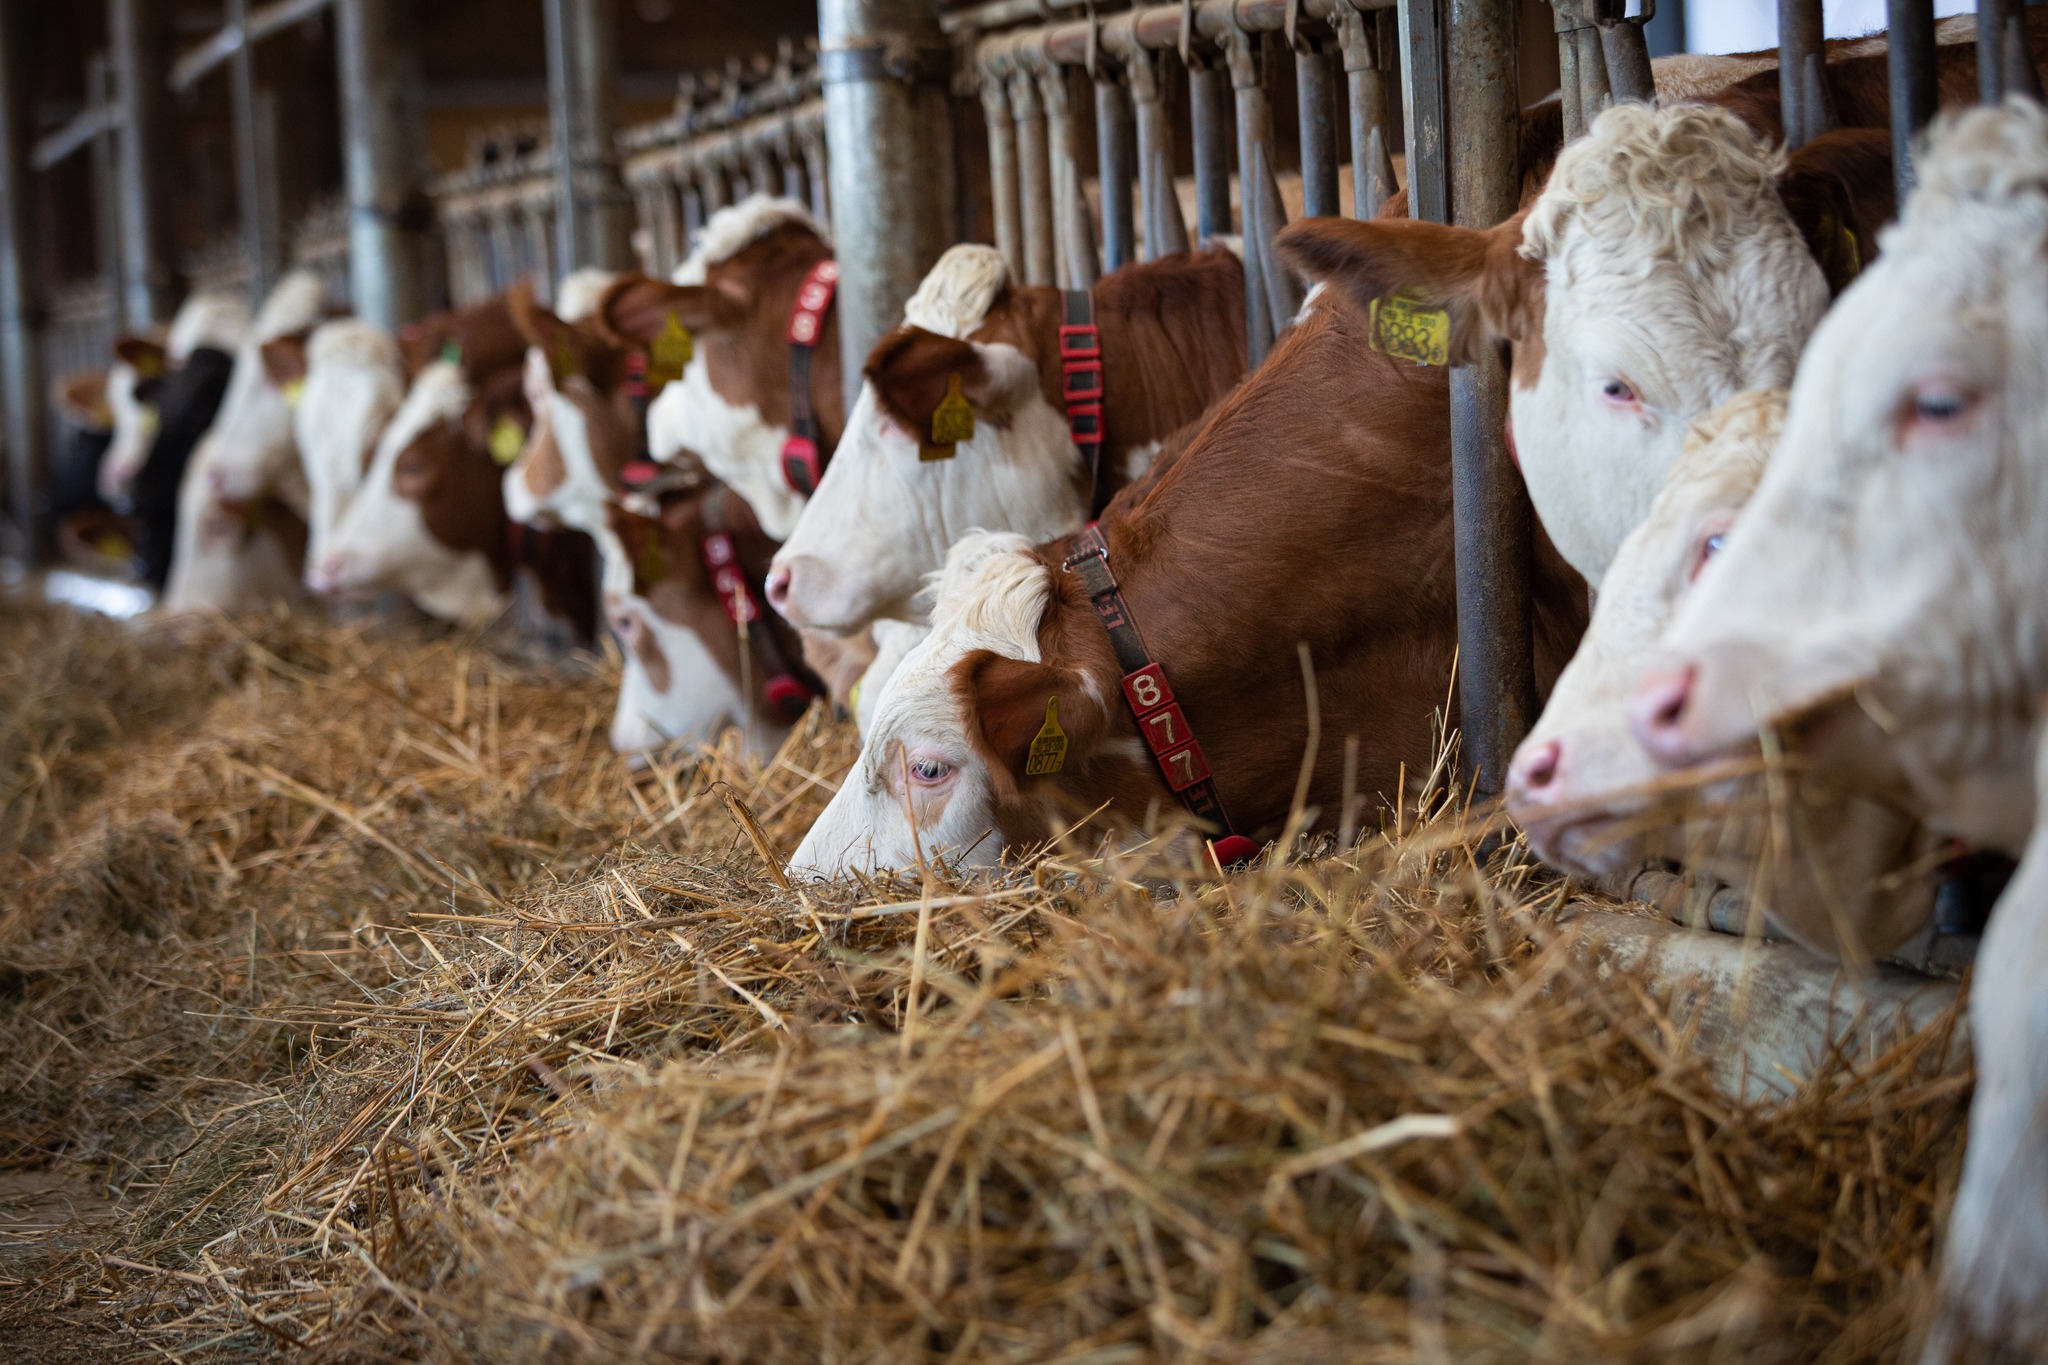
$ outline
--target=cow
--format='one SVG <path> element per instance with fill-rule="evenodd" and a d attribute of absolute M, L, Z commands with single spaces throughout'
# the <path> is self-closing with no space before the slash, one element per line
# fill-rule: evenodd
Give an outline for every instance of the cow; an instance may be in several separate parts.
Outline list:
<path fill-rule="evenodd" d="M 1448 357 L 1459 362 L 1502 340 L 1512 345 L 1511 438 L 1538 516 L 1566 559 L 1591 583 L 1602 579 L 1621 540 L 1643 519 L 1691 424 L 1741 392 L 1789 387 L 1801 348 L 1830 302 L 1829 264 L 1841 282 L 1874 253 L 1875 230 L 1891 213 L 1892 185 L 1888 136 L 1850 129 L 1818 137 L 1787 162 L 1737 116 L 1711 105 L 1680 104 L 1660 109 L 1628 102 L 1602 113 L 1586 136 L 1565 147 L 1534 205 L 1495 228 L 1480 230 L 1401 220 L 1307 220 L 1282 232 L 1280 252 L 1312 277 L 1341 285 L 1366 302 L 1400 294 L 1449 315 Z"/>
<path fill-rule="evenodd" d="M 1744 394 L 1696 425 L 1645 520 L 1626 537 L 1599 588 L 1587 632 L 1510 766 L 1507 809 L 1541 859 L 1569 871 L 1598 877 L 1629 873 L 1653 856 L 1674 859 L 1743 888 L 1779 931 L 1830 957 L 1868 961 L 1896 949 L 1923 926 L 1932 912 L 1931 842 L 1916 821 L 1892 805 L 1833 789 L 1810 775 L 1779 772 L 1769 784 L 1753 776 L 1730 776 L 1714 784 L 1709 802 L 1698 802 L 1689 784 L 1675 791 L 1629 732 L 1624 702 L 1679 600 L 1712 560 L 1775 450 L 1784 418 L 1782 393 Z"/>
<path fill-rule="evenodd" d="M 767 591 L 774 606 L 797 625 L 847 633 L 881 617 L 918 620 L 917 595 L 952 543 L 971 529 L 1007 530 L 1037 541 L 1072 532 L 1156 453 L 1161 442 L 1231 389 L 1246 372 L 1243 267 L 1226 249 L 1171 256 L 1112 272 L 1091 290 L 1094 321 L 1099 330 L 1102 450 L 1099 477 L 1088 468 L 1069 428 L 1061 350 L 1065 306 L 1060 290 L 1013 284 L 998 252 L 967 244 L 947 251 L 906 306 L 904 323 L 882 339 L 865 363 L 865 380 L 837 456 L 777 558 Z M 956 442 L 935 442 L 934 423 L 942 404 L 959 411 L 967 435 Z"/>
<path fill-rule="evenodd" d="M 742 729 L 746 751 L 761 760 L 775 753 L 822 684 L 801 663 L 801 645 L 794 631 L 763 606 L 760 585 L 776 543 L 766 536 L 749 502 L 717 482 L 702 478 L 631 508 L 613 503 L 608 512 L 612 533 L 630 565 L 630 594 L 613 605 L 613 621 L 632 666 L 625 671 L 610 736 L 614 749 L 632 755 L 675 742 L 710 744 L 730 725 Z"/>
<path fill-rule="evenodd" d="M 648 353 L 650 386 L 670 380 L 650 401 L 646 418 L 648 451 L 657 462 L 696 456 L 710 473 L 749 501 L 765 532 L 779 539 L 788 535 L 805 503 L 811 471 L 793 481 L 784 461 L 795 418 L 791 336 L 798 298 L 819 271 L 836 283 L 829 232 L 796 200 L 755 195 L 711 215 L 672 283 L 630 274 L 612 284 L 592 319 L 616 344 Z M 818 464 L 829 460 L 845 428 L 837 309 L 827 306 L 817 318 L 804 373 Z"/>
<path fill-rule="evenodd" d="M 292 412 L 292 430 L 307 492 L 308 545 L 304 561 L 309 574 L 324 560 L 335 531 L 375 452 L 378 437 L 405 398 L 406 379 L 399 347 L 391 333 L 367 321 L 349 318 L 324 323 L 304 338 L 291 334 L 262 343 L 263 359 L 270 382 L 285 396 Z"/>
<path fill-rule="evenodd" d="M 218 384 L 223 387 L 232 359 L 253 321 L 249 306 L 240 292 L 202 290 L 187 298 L 175 315 L 163 340 L 129 332 L 115 339 L 106 386 L 106 398 L 113 424 L 113 439 L 100 467 L 99 492 L 108 504 L 121 509 L 130 505 L 131 486 L 148 458 L 162 422 L 158 395 L 169 373 L 186 365 L 196 353 L 205 350 L 213 356 L 207 368 L 219 370 Z M 174 490 L 178 479 L 167 480 Z M 209 387 L 217 381 L 209 374 Z"/>
<path fill-rule="evenodd" d="M 2011 1359 L 2039 1359 L 2048 1342 L 2048 1181 L 2039 1126 L 2048 1089 L 2038 1042 L 2043 904 L 2035 765 L 2041 696 L 2048 687 L 2048 621 L 2039 587 L 2048 567 L 2048 241 L 2048 110 L 2017 99 L 1939 122 L 1917 167 L 1920 182 L 1876 262 L 1847 290 L 1815 334 L 1792 391 L 1783 444 L 1712 568 L 1680 605 L 1628 703 L 1635 735 L 1663 766 L 1692 769 L 1749 749 L 1761 727 L 1776 731 L 1791 757 L 1901 802 L 1935 830 L 2027 858 L 1990 919 L 1970 1006 L 1979 1070 L 1965 1170 L 1944 1252 L 1940 1320 L 1927 1359 L 1994 1359 L 1967 1339 L 2009 1343 Z"/>
<path fill-rule="evenodd" d="M 1336 824 L 1353 767 L 1356 794 L 1393 805 L 1433 758 L 1432 718 L 1450 696 L 1457 637 L 1446 375 L 1371 350 L 1367 315 L 1337 291 L 1313 298 L 1266 362 L 1105 510 L 1097 525 L 1130 616 L 1164 674 L 1178 710 L 1154 710 L 1176 733 L 1141 732 L 1125 705 L 1125 675 L 1078 571 L 1063 570 L 1078 535 L 1034 546 L 1019 532 L 977 532 L 952 545 L 937 584 L 929 635 L 909 651 L 883 689 L 856 765 L 793 857 L 793 871 L 820 876 L 941 856 L 982 865 L 1098 809 L 1128 829 L 1173 804 L 1147 743 L 1196 736 L 1236 833 L 1269 838 L 1286 819 L 1311 726 L 1298 647 L 1305 646 L 1315 678 L 1322 738 L 1305 796 L 1318 826 Z M 1585 622 L 1585 586 L 1539 537 L 1533 575 L 1539 680 L 1554 680 Z M 1358 738 L 1355 766 L 1344 758 L 1347 737 Z M 1201 760 L 1190 756 L 1175 780 L 1191 777 Z M 1058 733 L 1057 755 L 1037 742 Z"/>

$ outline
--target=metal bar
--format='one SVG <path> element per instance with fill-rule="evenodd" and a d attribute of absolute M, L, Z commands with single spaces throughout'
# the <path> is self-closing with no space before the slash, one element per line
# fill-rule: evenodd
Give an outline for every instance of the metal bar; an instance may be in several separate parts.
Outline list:
<path fill-rule="evenodd" d="M 937 6 L 926 0 L 819 0 L 821 63 L 825 68 L 826 137 L 829 150 L 831 208 L 842 275 L 837 302 L 848 410 L 853 409 L 869 350 L 901 319 L 903 305 L 952 239 L 954 165 L 948 88 L 951 59 L 937 25 Z"/>
<path fill-rule="evenodd" d="M 1263 268 L 1270 255 L 1253 205 L 1257 189 L 1257 171 L 1264 150 L 1271 145 L 1271 110 L 1263 86 L 1264 50 L 1260 36 L 1233 28 L 1222 44 L 1235 98 L 1240 201 L 1243 211 L 1243 258 L 1245 267 L 1248 357 L 1255 369 L 1270 350 L 1274 334 Z"/>
<path fill-rule="evenodd" d="M 258 125 L 262 117 L 255 83 L 253 46 L 239 42 L 231 55 L 231 100 L 242 240 L 249 265 L 249 284 L 253 306 L 259 307 L 279 273 L 279 225 L 269 209 L 276 186 L 275 164 L 266 165 L 263 153 L 266 139 Z M 240 32 L 248 31 L 248 0 L 227 0 L 230 26 Z"/>
<path fill-rule="evenodd" d="M 1054 212 L 1046 123 L 1037 85 L 1030 72 L 1020 68 L 1011 74 L 1009 96 L 1016 131 L 1025 282 L 1034 285 L 1051 285 L 1056 277 L 1053 234 Z"/>
<path fill-rule="evenodd" d="M 1270 146 L 1262 144 L 1255 149 L 1254 173 L 1246 187 L 1245 204 L 1256 205 L 1258 215 L 1256 232 L 1247 230 L 1248 245 L 1255 238 L 1260 254 L 1260 270 L 1271 326 L 1275 339 L 1293 323 L 1301 308 L 1304 295 L 1299 283 L 1278 260 L 1273 242 L 1286 223 L 1285 209 L 1271 161 L 1268 156 Z"/>
<path fill-rule="evenodd" d="M 1397 189 L 1390 153 L 1386 123 L 1386 85 L 1379 58 L 1376 22 L 1348 8 L 1340 10 L 1335 21 L 1348 81 L 1354 215 L 1362 219 L 1374 217 Z"/>
<path fill-rule="evenodd" d="M 142 329 L 168 320 L 176 303 L 175 218 L 171 205 L 176 181 L 178 148 L 166 93 L 166 71 L 169 49 L 169 9 L 156 0 L 108 0 L 108 27 L 120 137 L 117 146 L 122 251 L 124 255 L 122 314 L 128 326 Z"/>
<path fill-rule="evenodd" d="M 1509 761 L 1536 710 L 1529 586 L 1532 545 L 1531 512 L 1521 481 L 1507 452 L 1508 376 L 1498 352 L 1486 347 L 1476 361 L 1451 372 L 1452 462 L 1459 631 L 1458 676 L 1463 760 L 1478 792 L 1491 795 L 1502 790 Z M 1448 103 L 1452 215 L 1457 225 L 1486 229 L 1507 218 L 1518 207 L 1520 106 L 1517 92 L 1516 0 L 1449 0 Z"/>
<path fill-rule="evenodd" d="M 1030 69 L 1045 117 L 1048 181 L 1051 193 L 1051 236 L 1053 248 L 1053 283 L 1062 288 L 1072 288 L 1066 231 L 1070 216 L 1069 191 L 1079 180 L 1075 173 L 1070 93 L 1064 78 L 1064 69 L 1047 63 L 1035 63 Z"/>
<path fill-rule="evenodd" d="M 1440 223 L 1449 221 L 1449 187 L 1445 138 L 1445 54 L 1438 0 L 1402 0 L 1399 11 L 1402 50 L 1405 60 L 1403 90 L 1410 217 Z"/>
<path fill-rule="evenodd" d="M 1823 54 L 1824 35 L 1822 0 L 1778 0 L 1778 18 L 1780 41 L 1779 78 L 1786 150 L 1793 151 L 1804 145 L 1818 130 L 1809 127 L 1808 115 L 1811 99 L 1807 86 L 1808 58 Z"/>
<path fill-rule="evenodd" d="M 1165 111 L 1158 74 L 1160 57 L 1141 48 L 1133 53 L 1128 69 L 1135 115 L 1140 203 L 1143 226 L 1143 260 L 1153 260 L 1178 248 L 1170 242 L 1164 212 L 1167 202 L 1178 203 L 1171 183 L 1173 166 L 1171 126 Z"/>
<path fill-rule="evenodd" d="M 2025 19 L 2026 0 L 1979 0 L 1977 7 L 1977 50 L 1980 102 L 1997 103 L 2009 94 L 2023 94 L 2042 100 L 2042 85 L 2032 60 Z"/>
<path fill-rule="evenodd" d="M 94 198 L 93 211 L 100 273 L 111 287 L 117 304 L 122 295 L 124 262 L 121 248 L 117 154 L 109 58 L 100 53 L 87 61 L 87 95 L 92 105 L 103 112 L 100 128 L 91 141 L 91 166 Z"/>
<path fill-rule="evenodd" d="M 356 313 L 376 325 L 393 330 L 426 312 L 425 157 L 419 62 L 409 7 L 398 0 L 337 0 L 337 50 L 341 92 L 349 217 L 350 293 Z"/>
<path fill-rule="evenodd" d="M 1588 121 L 1582 102 L 1578 57 L 1579 50 L 1575 29 L 1567 26 L 1568 22 L 1560 6 L 1556 23 L 1556 32 L 1560 69 L 1560 96 L 1564 139 L 1569 142 L 1585 135 Z"/>
<path fill-rule="evenodd" d="M 631 263 L 631 208 L 619 172 L 616 129 L 617 24 L 614 0 L 546 0 L 545 11 L 556 196 L 556 264 L 565 271 L 587 266 L 622 270 Z"/>
<path fill-rule="evenodd" d="M 31 167 L 37 171 L 47 171 L 87 146 L 96 138 L 114 124 L 116 115 L 113 109 L 94 101 L 64 124 L 61 128 L 37 141 L 31 151 Z"/>
<path fill-rule="evenodd" d="M 1623 19 L 1600 23 L 1599 28 L 1605 66 L 1613 100 L 1618 102 L 1656 103 L 1656 93 L 1653 70 L 1642 19 Z"/>
<path fill-rule="evenodd" d="M 28 133 L 30 125 L 29 54 L 26 49 L 27 5 L 0 3 L 0 406 L 4 406 L 7 504 L 10 515 L 6 552 L 33 561 L 42 559 L 50 544 L 51 530 L 43 514 L 49 477 L 43 354 L 43 308 L 33 266 L 33 207 L 29 201 Z"/>
<path fill-rule="evenodd" d="M 822 125 L 806 129 L 802 136 L 802 148 L 804 163 L 810 186 L 810 204 L 813 215 L 822 223 L 829 224 L 832 220 L 829 186 L 827 143 Z"/>
<path fill-rule="evenodd" d="M 1128 91 L 1109 61 L 1100 62 L 1094 77 L 1098 176 L 1101 201 L 1103 270 L 1110 273 L 1135 260 L 1132 199 L 1135 173 L 1133 158 L 1133 113 Z"/>
<path fill-rule="evenodd" d="M 1230 203 L 1231 117 L 1226 96 L 1225 73 L 1213 63 L 1203 61 L 1191 49 L 1188 69 L 1198 236 L 1204 240 L 1233 232 Z"/>
<path fill-rule="evenodd" d="M 1914 141 L 1935 113 L 1938 102 L 1933 0 L 1888 0 L 1888 40 L 1887 49 L 1896 201 L 1902 208 L 1915 180 L 1912 159 Z"/>
<path fill-rule="evenodd" d="M 234 59 L 245 47 L 312 17 L 328 6 L 331 0 L 278 0 L 278 2 L 252 9 L 244 7 L 239 11 L 231 2 L 226 25 L 201 43 L 181 54 L 171 66 L 168 75 L 169 88 L 178 92 L 186 91 L 212 70 Z"/>
<path fill-rule="evenodd" d="M 1581 114 L 1588 126 L 1611 104 L 1613 100 L 1604 47 L 1597 27 L 1586 25 L 1575 30 L 1572 36 L 1576 46 L 1575 68 L 1577 73 Z"/>
<path fill-rule="evenodd" d="M 1295 51 L 1301 168 L 1305 216 L 1334 216 L 1341 213 L 1338 192 L 1337 151 L 1334 80 L 1331 54 L 1306 44 Z"/>

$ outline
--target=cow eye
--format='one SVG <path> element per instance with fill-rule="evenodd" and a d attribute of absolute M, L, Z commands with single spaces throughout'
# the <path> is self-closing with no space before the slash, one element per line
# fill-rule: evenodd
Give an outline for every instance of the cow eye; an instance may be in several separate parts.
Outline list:
<path fill-rule="evenodd" d="M 1702 538 L 1695 553 L 1687 578 L 1688 583 L 1695 580 L 1710 560 L 1719 554 L 1725 541 L 1726 528 L 1711 532 Z"/>
<path fill-rule="evenodd" d="M 1609 378 L 1603 382 L 1600 392 L 1603 399 L 1614 406 L 1621 407 L 1635 406 L 1640 402 L 1639 397 L 1631 385 L 1618 378 Z"/>
<path fill-rule="evenodd" d="M 924 785 L 934 785 L 943 781 L 954 772 L 954 766 L 936 758 L 926 757 L 912 761 L 909 766 L 912 777 L 918 782 Z"/>
<path fill-rule="evenodd" d="M 1974 405 L 1974 396 L 1957 386 L 1946 384 L 1931 384 L 1916 391 L 1912 397 L 1911 414 L 1913 423 L 1939 427 L 1953 424 L 1966 417 Z"/>

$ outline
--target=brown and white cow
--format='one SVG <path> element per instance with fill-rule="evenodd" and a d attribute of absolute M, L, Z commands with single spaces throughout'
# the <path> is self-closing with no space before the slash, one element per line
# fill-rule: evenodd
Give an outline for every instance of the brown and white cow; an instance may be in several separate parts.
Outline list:
<path fill-rule="evenodd" d="M 1630 732 L 1625 700 L 1680 600 L 1705 570 L 1752 493 L 1779 440 L 1785 408 L 1782 393 L 1745 394 L 1697 425 L 1645 520 L 1625 538 L 1599 590 L 1588 630 L 1510 766 L 1507 808 L 1540 858 L 1563 869 L 1598 876 L 1630 872 L 1651 857 L 1669 858 L 1740 887 L 1780 931 L 1831 957 L 1868 961 L 1894 950 L 1925 924 L 1933 908 L 1931 840 L 1907 812 L 1801 772 L 1780 770 L 1768 781 L 1749 773 L 1721 778 L 1705 792 L 1665 777 Z"/>
<path fill-rule="evenodd" d="M 1309 220 L 1285 230 L 1280 250 L 1310 276 L 1344 286 L 1362 301 L 1402 294 L 1448 312 L 1453 360 L 1505 340 L 1513 348 L 1511 419 L 1514 445 L 1538 515 L 1564 555 L 1591 582 L 1602 578 L 1620 542 L 1645 516 L 1692 423 L 1741 392 L 1788 387 L 1803 345 L 1829 304 L 1830 273 L 1842 280 L 1874 252 L 1875 228 L 1891 214 L 1889 137 L 1855 129 L 1825 135 L 1786 161 L 1735 115 L 1713 106 L 1621 104 L 1600 115 L 1588 135 L 1564 148 L 1540 196 L 1527 211 L 1487 231 L 1402 220 Z"/>
<path fill-rule="evenodd" d="M 1189 438 L 1113 500 L 1099 521 L 1112 568 L 1152 656 L 1161 663 L 1240 833 L 1269 836 L 1286 817 L 1309 726 L 1297 646 L 1307 644 L 1316 674 L 1322 736 L 1307 799 L 1330 824 L 1341 807 L 1346 737 L 1358 736 L 1357 792 L 1392 804 L 1403 778 L 1428 770 L 1434 717 L 1450 690 L 1456 635 L 1447 389 L 1444 370 L 1416 368 L 1370 350 L 1366 317 L 1347 297 L 1327 292 L 1310 304 L 1265 365 L 1222 401 Z M 954 544 L 938 582 L 931 633 L 910 651 L 884 689 L 857 764 L 794 857 L 793 868 L 816 876 L 871 866 L 908 866 L 933 853 L 984 864 L 1107 802 L 1112 821 L 1136 827 L 1174 803 L 1122 699 L 1119 669 L 1104 630 L 1075 575 L 1061 570 L 1071 538 L 1036 547 L 1018 533 L 980 533 Z M 1584 583 L 1541 543 L 1536 586 L 1539 675 L 1547 686 L 1567 657 L 1585 620 Z M 1025 776 L 1026 756 L 1053 706 L 1068 742 L 1056 774 Z"/>
<path fill-rule="evenodd" d="M 2007 1343 L 2011 1359 L 2038 1359 L 2048 1346 L 2048 1154 L 2042 1011 L 2044 900 L 2035 765 L 2040 699 L 2048 688 L 2048 612 L 2039 586 L 2048 573 L 2048 374 L 2048 111 L 2019 99 L 1939 125 L 1918 165 L 1920 182 L 1879 258 L 1843 296 L 1811 341 L 1792 394 L 1783 444 L 1713 568 L 1680 606 L 1662 641 L 1662 659 L 1639 683 L 1630 703 L 1637 737 L 1667 766 L 1699 765 L 1752 746 L 1760 726 L 1777 730 L 1794 757 L 1904 802 L 1935 829 L 2026 856 L 2019 876 L 1993 912 L 1969 1006 L 1979 1071 L 1968 1156 L 1945 1248 L 1942 1321 L 1929 1360 L 1994 1358 L 1963 1350 L 1965 1336 Z"/>
<path fill-rule="evenodd" d="M 1064 312 L 1060 290 L 1012 284 L 998 252 L 969 244 L 946 252 L 906 307 L 905 322 L 877 345 L 836 459 L 778 557 L 768 590 L 775 607 L 799 625 L 846 633 L 882 616 L 916 620 L 924 614 L 914 600 L 953 542 L 973 529 L 1012 531 L 1038 541 L 1077 530 L 1091 513 L 1091 484 L 1066 419 L 1059 338 Z M 1212 250 L 1127 267 L 1101 279 L 1091 293 L 1101 344 L 1103 401 L 1102 498 L 1143 469 L 1167 437 L 1200 414 L 1238 382 L 1246 370 L 1242 264 L 1228 251 Z M 973 409 L 973 432 L 945 458 L 932 458 L 932 418 L 949 393 Z"/>
<path fill-rule="evenodd" d="M 240 347 L 253 322 L 249 305 L 239 291 L 204 290 L 192 294 L 180 307 L 163 338 L 126 333 L 115 341 L 105 394 L 113 420 L 113 439 L 100 467 L 99 493 L 111 506 L 125 507 L 132 483 L 147 457 L 161 420 L 151 395 L 166 371 L 183 365 L 196 350 L 209 349 L 233 355 Z"/>
<path fill-rule="evenodd" d="M 263 344 L 264 362 L 272 383 L 285 395 L 292 409 L 293 432 L 307 493 L 308 542 L 305 565 L 309 574 L 323 562 L 336 530 L 375 453 L 378 438 L 404 399 L 407 381 L 397 341 L 390 332 L 365 320 L 347 318 L 325 323 L 303 338 L 292 334 Z"/>

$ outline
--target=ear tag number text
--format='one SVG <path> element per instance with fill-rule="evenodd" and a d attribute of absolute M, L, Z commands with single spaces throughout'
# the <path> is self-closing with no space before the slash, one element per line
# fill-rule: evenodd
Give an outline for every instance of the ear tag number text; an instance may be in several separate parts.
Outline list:
<path fill-rule="evenodd" d="M 971 404 L 964 395 L 961 375 L 957 371 L 949 376 L 947 391 L 933 412 L 931 423 L 931 441 L 920 446 L 920 459 L 929 461 L 954 458 L 958 443 L 972 440 L 975 433 L 975 415 Z"/>
<path fill-rule="evenodd" d="M 1069 741 L 1059 723 L 1057 695 L 1047 698 L 1045 720 L 1030 746 L 1024 769 L 1026 776 L 1042 776 L 1062 771 Z"/>
<path fill-rule="evenodd" d="M 1396 295 L 1374 301 L 1371 308 L 1370 339 L 1373 347 L 1391 356 L 1422 365 L 1443 366 L 1449 363 L 1450 322 L 1447 310 L 1424 308 L 1419 302 Z"/>

